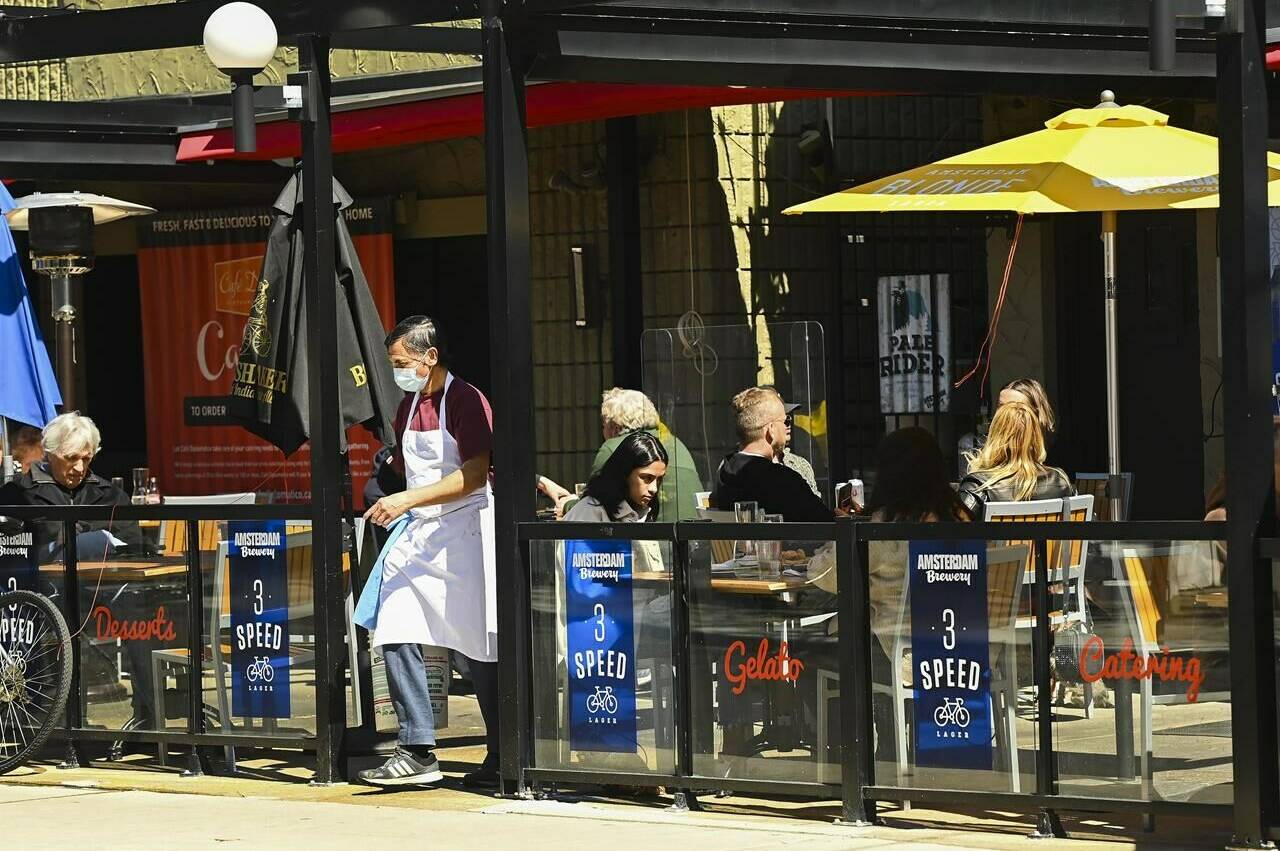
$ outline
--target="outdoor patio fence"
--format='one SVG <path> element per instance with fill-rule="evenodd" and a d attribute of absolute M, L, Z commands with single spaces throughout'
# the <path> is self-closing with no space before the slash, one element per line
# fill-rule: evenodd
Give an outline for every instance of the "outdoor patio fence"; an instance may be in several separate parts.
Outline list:
<path fill-rule="evenodd" d="M 816 524 L 660 523 L 637 524 L 521 523 L 519 529 L 530 641 L 519 671 L 520 736 L 522 783 L 534 790 L 577 783 L 662 787 L 690 794 L 726 791 L 842 800 L 844 821 L 873 822 L 879 801 L 1022 810 L 1038 814 L 1042 832 L 1058 832 L 1057 811 L 1132 812 L 1230 818 L 1232 806 L 1228 609 L 1219 549 L 1226 524 L 1201 522 L 885 524 L 843 521 Z M 939 595 L 907 578 L 906 554 L 976 553 L 987 579 L 985 623 L 955 655 L 979 653 L 990 676 L 966 709 L 953 699 L 920 712 L 922 677 L 964 677 L 964 662 L 911 671 L 909 684 L 901 686 L 910 658 L 922 663 L 924 642 L 954 631 L 967 594 Z M 598 684 L 580 664 L 585 640 L 575 631 L 598 622 L 597 639 L 613 628 L 629 632 L 639 676 L 634 693 L 620 680 L 624 730 L 612 738 L 591 728 L 615 694 L 609 685 L 583 696 L 570 678 Z M 628 610 L 620 621 L 601 608 L 583 610 L 572 574 L 578 564 L 577 552 L 625 552 L 631 547 Z M 781 553 L 825 551 L 835 575 L 823 583 L 798 574 L 752 583 L 725 568 L 742 547 L 779 540 Z M 1069 678 L 1090 697 L 1108 687 L 1118 709 L 1085 708 L 1072 715 L 1052 701 Z M 1110 611 L 1110 629 L 1072 611 L 1075 602 Z M 968 753 L 938 751 L 956 734 L 977 739 Z M 952 566 L 975 567 L 954 554 L 942 556 L 940 577 Z M 920 613 L 931 605 L 943 620 L 926 628 Z M 791 593 L 786 609 L 761 602 Z M 900 577 L 883 576 L 883 566 L 900 562 Z M 1195 735 L 1201 750 L 1179 761 Z M 1080 675 L 1062 667 L 1079 659 Z"/>

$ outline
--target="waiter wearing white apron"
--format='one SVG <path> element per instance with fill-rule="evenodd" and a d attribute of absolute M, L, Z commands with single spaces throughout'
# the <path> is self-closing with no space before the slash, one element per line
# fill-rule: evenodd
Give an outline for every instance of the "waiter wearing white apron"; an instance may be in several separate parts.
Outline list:
<path fill-rule="evenodd" d="M 412 316 L 400 322 L 385 340 L 397 384 L 408 393 L 395 420 L 408 490 L 383 497 L 365 513 L 366 520 L 387 527 L 408 513 L 408 526 L 389 542 L 382 555 L 373 646 L 380 647 L 386 663 L 390 695 L 401 727 L 396 751 L 384 765 L 358 774 L 363 781 L 384 786 L 434 783 L 443 779 L 434 752 L 436 733 L 420 645 L 432 645 L 453 649 L 467 658 L 487 733 L 488 752 L 481 768 L 463 779 L 470 786 L 497 786 L 498 778 L 497 642 L 491 474 L 492 416 L 488 402 L 480 391 L 448 372 L 440 331 L 428 316 Z"/>

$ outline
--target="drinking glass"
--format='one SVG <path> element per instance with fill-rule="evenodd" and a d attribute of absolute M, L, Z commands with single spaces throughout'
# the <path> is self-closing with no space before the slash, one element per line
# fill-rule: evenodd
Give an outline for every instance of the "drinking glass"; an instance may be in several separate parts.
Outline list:
<path fill-rule="evenodd" d="M 574 488 L 575 496 L 579 499 L 581 499 L 585 496 L 587 484 L 583 483 L 575 483 Z"/>
<path fill-rule="evenodd" d="M 781 561 L 780 561 L 782 542 L 777 540 L 765 541 L 758 541 L 759 570 L 761 578 L 770 579 L 775 579 L 781 576 Z M 783 516 L 779 514 L 762 514 L 761 523 L 783 523 Z"/>
<path fill-rule="evenodd" d="M 756 523 L 759 518 L 759 506 L 757 501 L 740 501 L 734 503 L 734 520 L 739 523 Z M 743 557 L 754 556 L 756 552 L 755 542 L 747 540 L 735 541 L 734 550 L 736 557 L 740 544 Z"/>

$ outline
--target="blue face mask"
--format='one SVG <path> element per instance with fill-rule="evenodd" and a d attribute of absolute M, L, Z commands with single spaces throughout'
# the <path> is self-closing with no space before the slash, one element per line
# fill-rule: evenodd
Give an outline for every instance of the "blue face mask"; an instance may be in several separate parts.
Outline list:
<path fill-rule="evenodd" d="M 429 381 L 430 371 L 426 377 L 418 377 L 416 367 L 408 367 L 404 368 L 393 368 L 394 381 L 398 387 L 407 392 L 417 393 L 421 391 Z"/>

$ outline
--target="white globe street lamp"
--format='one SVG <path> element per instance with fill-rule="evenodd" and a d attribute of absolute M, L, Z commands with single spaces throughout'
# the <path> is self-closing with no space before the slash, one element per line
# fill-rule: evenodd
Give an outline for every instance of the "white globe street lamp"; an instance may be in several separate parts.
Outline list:
<path fill-rule="evenodd" d="M 258 6 L 238 0 L 219 7 L 207 19 L 203 33 L 203 45 L 210 59 L 217 68 L 231 78 L 233 98 L 233 126 L 236 152 L 256 152 L 253 76 L 262 71 L 272 58 L 277 46 L 277 30 L 270 16 Z"/>

